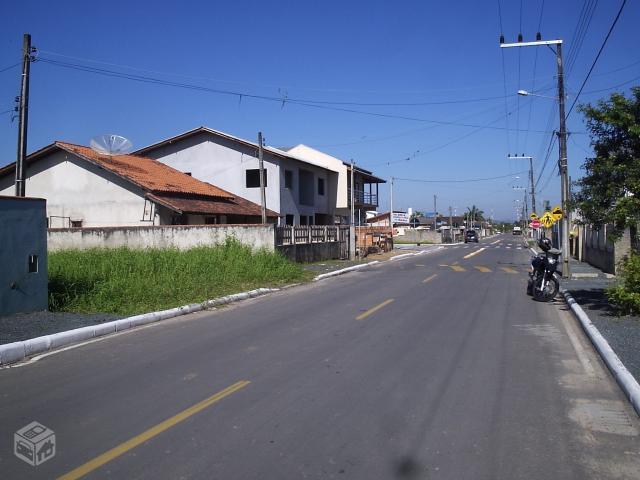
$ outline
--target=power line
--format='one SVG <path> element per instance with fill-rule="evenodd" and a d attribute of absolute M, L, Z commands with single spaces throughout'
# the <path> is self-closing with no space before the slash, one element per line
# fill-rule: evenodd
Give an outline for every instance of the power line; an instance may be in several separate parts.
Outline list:
<path fill-rule="evenodd" d="M 501 51 L 501 59 L 503 79 L 503 90 L 505 113 L 505 133 L 507 146 L 507 150 L 510 151 L 511 150 L 510 145 L 509 122 L 508 113 L 507 98 L 507 89 L 505 59 L 504 49 L 500 49 Z M 502 18 L 501 5 L 500 0 L 497 0 L 499 21 L 501 37 L 504 33 Z"/>
<path fill-rule="evenodd" d="M 611 34 L 616 25 L 627 2 L 627 0 L 623 0 L 619 10 L 604 40 L 584 80 L 565 118 L 568 118 L 577 102 L 579 97 L 591 74 L 601 54 L 604 49 Z"/>
<path fill-rule="evenodd" d="M 22 62 L 17 62 L 17 63 L 10 65 L 1 69 L 0 68 L 0 73 L 2 73 L 13 68 L 17 67 Z"/>
<path fill-rule="evenodd" d="M 364 111 L 323 104 L 292 98 L 268 96 L 236 91 L 218 89 L 191 84 L 171 81 L 148 76 L 129 74 L 105 69 L 62 62 L 40 57 L 39 61 L 61 67 L 105 76 L 119 78 L 139 82 L 186 89 L 210 93 L 233 96 L 241 99 L 246 98 L 276 102 L 280 104 L 289 104 L 303 106 L 311 108 L 330 110 L 384 118 L 389 118 L 443 125 L 476 128 L 480 127 L 503 131 L 504 127 L 493 126 L 487 127 L 482 125 L 420 118 L 416 117 L 385 113 Z M 537 133 L 546 133 L 548 132 L 531 130 Z"/>
<path fill-rule="evenodd" d="M 470 90 L 477 91 L 483 88 L 492 88 L 502 85 L 498 83 L 474 85 L 473 87 L 469 87 L 407 91 L 376 91 L 357 89 L 358 90 L 344 89 L 323 89 L 311 87 L 287 86 L 268 84 L 232 81 L 203 76 L 192 75 L 141 68 L 129 65 L 120 64 L 64 54 L 47 50 L 39 49 L 39 53 L 43 53 L 84 62 L 132 70 L 145 73 L 160 75 L 164 75 L 197 80 L 222 83 L 234 85 L 243 85 L 257 87 L 312 91 L 328 93 L 343 93 L 376 94 L 413 95 L 429 93 L 451 92 L 466 91 Z"/>
<path fill-rule="evenodd" d="M 492 177 L 481 178 L 458 180 L 432 180 L 416 179 L 402 178 L 394 177 L 394 181 L 403 181 L 423 183 L 467 183 L 474 182 L 489 181 L 499 179 L 507 178 L 513 176 L 514 174 L 509 174 L 507 175 L 498 176 Z M 523 171 L 521 172 L 516 172 L 515 174 L 522 174 L 527 172 Z"/>

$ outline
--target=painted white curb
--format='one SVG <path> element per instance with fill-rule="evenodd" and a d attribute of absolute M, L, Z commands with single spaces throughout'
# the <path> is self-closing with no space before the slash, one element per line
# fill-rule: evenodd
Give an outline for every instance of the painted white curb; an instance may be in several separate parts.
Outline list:
<path fill-rule="evenodd" d="M 348 267 L 330 272 L 316 276 L 313 280 L 316 281 L 327 278 L 339 275 L 364 268 L 372 265 L 380 263 L 378 260 L 366 263 Z"/>
<path fill-rule="evenodd" d="M 0 345 L 0 365 L 4 366 L 21 361 L 27 357 L 42 353 L 68 345 L 140 326 L 147 324 L 230 303 L 254 297 L 281 290 L 277 288 L 261 288 L 250 291 L 234 294 L 203 302 L 183 306 L 171 309 L 143 314 L 109 322 L 79 328 L 7 344 Z"/>
<path fill-rule="evenodd" d="M 429 254 L 431 253 L 446 248 L 443 246 L 438 246 L 438 247 L 426 250 L 424 250 L 417 252 L 402 254 L 395 256 L 390 258 L 389 261 L 394 261 L 410 257 L 421 255 Z"/>
<path fill-rule="evenodd" d="M 627 369 L 605 339 L 593 324 L 588 316 L 567 290 L 561 288 L 561 292 L 574 313 L 579 320 L 584 330 L 587 334 L 618 383 L 630 401 L 639 416 L 640 416 L 640 386 L 634 377 Z"/>

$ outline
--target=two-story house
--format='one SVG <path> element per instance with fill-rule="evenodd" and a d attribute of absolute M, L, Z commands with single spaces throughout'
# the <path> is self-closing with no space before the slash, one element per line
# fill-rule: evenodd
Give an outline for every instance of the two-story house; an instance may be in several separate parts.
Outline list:
<path fill-rule="evenodd" d="M 336 214 L 339 218 L 340 223 L 349 223 L 351 204 L 351 164 L 303 144 L 285 150 L 290 154 L 333 170 L 338 171 L 338 179 L 336 201 Z M 353 194 L 355 223 L 359 225 L 365 224 L 367 211 L 376 210 L 379 203 L 378 185 L 387 181 L 375 176 L 371 171 L 361 168 L 356 165 L 353 169 L 353 176 L 354 190 Z"/>
<path fill-rule="evenodd" d="M 155 159 L 200 180 L 217 185 L 226 190 L 256 203 L 261 204 L 258 144 L 206 127 L 200 127 L 140 149 L 135 154 Z M 334 223 L 338 187 L 339 169 L 321 162 L 311 160 L 271 147 L 263 147 L 263 158 L 265 181 L 266 207 L 279 213 L 279 225 L 330 225 Z"/>

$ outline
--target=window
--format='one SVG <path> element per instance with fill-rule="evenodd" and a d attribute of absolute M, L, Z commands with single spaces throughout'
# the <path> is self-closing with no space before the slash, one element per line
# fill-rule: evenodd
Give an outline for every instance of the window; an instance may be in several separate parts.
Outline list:
<path fill-rule="evenodd" d="M 212 224 L 216 224 L 218 223 L 218 219 L 217 216 L 208 216 L 203 220 L 205 220 L 205 224 L 209 225 Z"/>
<path fill-rule="evenodd" d="M 293 181 L 293 172 L 290 170 L 285 170 L 284 175 L 285 175 L 284 180 L 286 190 L 287 189 L 292 189 Z"/>
<path fill-rule="evenodd" d="M 312 172 L 304 170 L 299 170 L 298 174 L 299 192 L 299 202 L 301 205 L 312 206 L 314 205 L 314 189 L 313 184 L 314 176 Z"/>
<path fill-rule="evenodd" d="M 325 179 L 323 178 L 318 178 L 318 195 L 324 196 L 325 194 Z"/>
<path fill-rule="evenodd" d="M 294 215 L 291 214 L 287 214 L 285 217 L 285 224 L 288 225 L 293 225 L 294 223 Z"/>
<path fill-rule="evenodd" d="M 246 188 L 260 188 L 260 180 L 259 169 L 247 169 L 246 172 Z M 264 186 L 267 187 L 267 169 L 263 169 Z"/>
<path fill-rule="evenodd" d="M 38 255 L 29 255 L 28 260 L 28 273 L 38 273 Z"/>
<path fill-rule="evenodd" d="M 83 223 L 82 220 L 71 220 L 71 227 L 74 228 L 81 228 Z"/>
<path fill-rule="evenodd" d="M 300 218 L 300 225 L 307 225 L 307 216 L 305 215 L 301 215 Z"/>

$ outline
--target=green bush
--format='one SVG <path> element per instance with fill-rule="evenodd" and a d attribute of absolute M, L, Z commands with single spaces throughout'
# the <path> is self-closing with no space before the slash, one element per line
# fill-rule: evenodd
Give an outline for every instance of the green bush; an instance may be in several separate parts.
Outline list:
<path fill-rule="evenodd" d="M 635 314 L 640 313 L 640 254 L 634 253 L 620 263 L 619 283 L 607 290 L 607 296 L 610 302 L 618 309 L 621 314 Z"/>
<path fill-rule="evenodd" d="M 232 239 L 214 247 L 200 247 L 184 251 L 169 249 L 132 250 L 125 248 L 112 249 L 70 250 L 49 253 L 49 308 L 53 311 L 67 311 L 87 313 L 97 312 L 123 314 L 132 314 L 169 308 L 202 301 L 254 288 L 279 285 L 304 280 L 306 274 L 300 266 L 289 261 L 277 252 L 256 251 Z"/>

